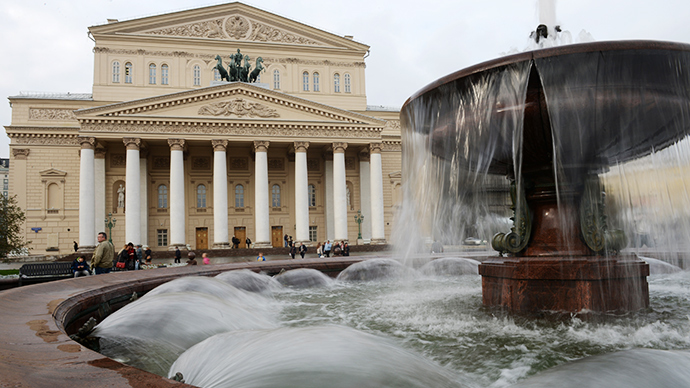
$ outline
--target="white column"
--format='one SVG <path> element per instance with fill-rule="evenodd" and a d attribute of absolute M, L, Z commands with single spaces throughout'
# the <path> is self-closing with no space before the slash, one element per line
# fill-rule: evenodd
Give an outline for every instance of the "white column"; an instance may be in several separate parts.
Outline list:
<path fill-rule="evenodd" d="M 79 206 L 79 251 L 86 252 L 93 251 L 96 245 L 95 222 L 94 214 L 95 210 L 94 160 L 94 154 L 95 138 L 91 137 L 80 137 L 79 140 L 81 145 L 80 158 Z"/>
<path fill-rule="evenodd" d="M 256 235 L 255 247 L 260 248 L 272 247 L 271 239 L 271 235 L 269 217 L 269 204 L 268 171 L 268 166 L 267 149 L 270 143 L 269 141 L 254 141 L 255 153 L 255 213 Z"/>
<path fill-rule="evenodd" d="M 347 218 L 346 178 L 345 161 L 345 150 L 347 147 L 347 143 L 338 142 L 340 143 L 333 143 L 333 174 L 334 206 L 334 239 L 337 241 L 348 241 Z"/>
<path fill-rule="evenodd" d="M 309 243 L 309 208 L 308 185 L 307 150 L 309 146 L 309 142 L 294 142 L 295 154 L 295 225 L 296 229 L 295 232 L 296 242 Z"/>
<path fill-rule="evenodd" d="M 384 212 L 383 189 L 383 178 L 381 152 L 382 143 L 371 143 L 370 148 L 371 152 L 370 156 L 371 194 L 371 225 L 372 229 L 371 240 L 371 244 L 385 244 Z"/>
<path fill-rule="evenodd" d="M 104 221 L 106 217 L 106 204 L 105 199 L 106 195 L 105 178 L 105 159 L 106 149 L 97 147 L 95 150 L 94 169 L 95 201 L 95 209 L 94 214 L 95 224 L 94 236 L 103 231 L 107 232 Z"/>
<path fill-rule="evenodd" d="M 170 205 L 169 209 L 170 213 L 170 244 L 169 249 L 173 250 L 177 247 L 184 247 L 186 244 L 186 238 L 185 234 L 186 230 L 185 199 L 185 187 L 184 183 L 185 179 L 183 149 L 184 151 L 185 140 L 181 139 L 168 139 L 168 143 L 171 148 L 170 171 Z"/>
<path fill-rule="evenodd" d="M 325 199 L 326 221 L 326 239 L 332 241 L 335 239 L 334 217 L 335 217 L 333 201 L 334 197 L 333 184 L 333 155 L 332 149 L 325 152 Z"/>
<path fill-rule="evenodd" d="M 140 229 L 141 233 L 139 242 L 144 246 L 148 245 L 149 230 L 148 227 L 148 181 L 147 158 L 146 159 L 147 149 L 140 149 Z"/>
<path fill-rule="evenodd" d="M 140 243 L 141 234 L 140 203 L 140 161 L 139 148 L 141 140 L 137 138 L 124 138 L 123 141 L 126 147 L 126 170 L 125 215 L 125 242 L 132 242 L 135 246 Z"/>
<path fill-rule="evenodd" d="M 214 192 L 213 190 L 214 233 L 213 247 L 217 249 L 225 249 L 229 248 L 228 214 L 228 183 L 227 172 L 226 149 L 228 142 L 227 140 L 212 140 L 212 144 L 214 149 L 214 159 L 213 180 Z"/>
<path fill-rule="evenodd" d="M 360 208 L 363 219 L 361 226 L 362 239 L 364 244 L 369 244 L 371 240 L 371 212 L 370 165 L 370 159 L 369 148 L 360 151 L 359 158 L 360 156 L 360 201 L 361 205 Z"/>

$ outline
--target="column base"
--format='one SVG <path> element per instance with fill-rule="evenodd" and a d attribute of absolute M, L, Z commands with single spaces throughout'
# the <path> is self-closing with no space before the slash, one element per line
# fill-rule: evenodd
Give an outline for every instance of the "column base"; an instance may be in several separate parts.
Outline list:
<path fill-rule="evenodd" d="M 80 254 L 89 254 L 94 252 L 96 247 L 94 246 L 79 246 L 78 249 L 77 253 Z"/>
<path fill-rule="evenodd" d="M 230 249 L 230 244 L 226 242 L 222 242 L 224 243 L 214 243 L 212 247 L 212 249 Z"/>
<path fill-rule="evenodd" d="M 387 244 L 387 241 L 384 239 L 386 238 L 377 239 L 379 238 L 372 238 L 370 244 L 373 245 L 383 245 Z"/>
<path fill-rule="evenodd" d="M 271 242 L 254 242 L 253 244 L 253 248 L 271 248 L 273 247 Z"/>

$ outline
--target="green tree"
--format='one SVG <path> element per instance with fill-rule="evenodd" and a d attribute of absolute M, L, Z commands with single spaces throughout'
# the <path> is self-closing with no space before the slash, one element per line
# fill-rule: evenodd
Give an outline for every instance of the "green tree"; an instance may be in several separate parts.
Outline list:
<path fill-rule="evenodd" d="M 16 196 L 8 197 L 0 194 L 0 258 L 6 258 L 8 254 L 26 247 L 31 241 L 24 241 L 21 232 L 22 225 L 25 220 L 25 214 L 17 204 Z"/>

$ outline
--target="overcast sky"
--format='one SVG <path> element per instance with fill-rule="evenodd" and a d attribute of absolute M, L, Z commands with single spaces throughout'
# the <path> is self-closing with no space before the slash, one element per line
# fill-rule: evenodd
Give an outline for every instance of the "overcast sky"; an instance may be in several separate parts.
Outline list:
<path fill-rule="evenodd" d="M 368 104 L 400 107 L 410 95 L 436 79 L 455 71 L 499 56 L 512 50 L 524 50 L 527 46 L 527 37 L 539 22 L 539 9 L 537 0 L 456 0 L 452 1 L 364 0 L 251 0 L 244 3 L 340 35 L 354 35 L 355 40 L 371 46 L 370 56 L 366 59 Z M 124 20 L 223 3 L 206 0 L 177 0 L 157 1 L 125 0 L 4 0 L 0 4 L 0 97 L 14 96 L 23 91 L 90 93 L 93 79 L 93 43 L 87 36 L 87 27 L 106 23 L 108 18 Z M 569 0 L 555 3 L 556 22 L 576 36 L 583 28 L 598 41 L 629 39 L 663 40 L 690 43 L 690 2 L 686 0 Z M 11 109 L 8 102 L 0 105 L 0 123 L 3 127 L 11 123 Z M 3 128 L 0 138 L 0 157 L 9 157 L 9 141 Z"/>

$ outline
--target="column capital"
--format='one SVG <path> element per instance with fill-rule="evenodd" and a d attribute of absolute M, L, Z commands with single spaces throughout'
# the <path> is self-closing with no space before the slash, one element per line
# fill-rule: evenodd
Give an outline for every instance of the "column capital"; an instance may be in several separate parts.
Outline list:
<path fill-rule="evenodd" d="M 180 151 L 184 151 L 185 144 L 185 140 L 183 139 L 168 139 L 168 143 L 171 149 L 171 150 L 176 151 L 174 150 Z"/>
<path fill-rule="evenodd" d="M 364 162 L 368 162 L 370 159 L 370 151 L 368 147 L 364 147 L 360 149 L 359 154 L 359 160 Z"/>
<path fill-rule="evenodd" d="M 257 152 L 267 152 L 270 141 L 254 141 L 254 151 Z"/>
<path fill-rule="evenodd" d="M 95 149 L 94 152 L 94 157 L 97 159 L 105 159 L 106 153 L 106 147 L 105 149 L 102 145 L 98 144 Z"/>
<path fill-rule="evenodd" d="M 373 153 L 379 153 L 380 155 L 382 148 L 382 143 L 370 143 L 370 151 L 373 155 Z"/>
<path fill-rule="evenodd" d="M 226 151 L 228 140 L 224 139 L 212 139 L 211 141 L 214 151 Z"/>
<path fill-rule="evenodd" d="M 78 136 L 78 140 L 81 146 L 81 149 L 92 149 L 92 151 L 95 147 L 96 142 L 94 137 L 84 137 Z"/>
<path fill-rule="evenodd" d="M 125 137 L 124 139 L 123 137 L 123 142 L 127 150 L 140 150 L 141 140 L 142 139 L 138 138 Z"/>
<path fill-rule="evenodd" d="M 26 160 L 30 152 L 30 149 L 25 149 L 13 148 L 12 150 L 14 159 L 21 160 Z"/>
<path fill-rule="evenodd" d="M 310 143 L 306 141 L 296 141 L 295 140 L 294 145 L 295 152 L 307 152 L 307 150 L 309 146 Z"/>
<path fill-rule="evenodd" d="M 333 144 L 332 142 L 333 152 L 336 153 L 344 153 L 348 146 L 348 143 L 344 142 L 334 142 Z"/>

